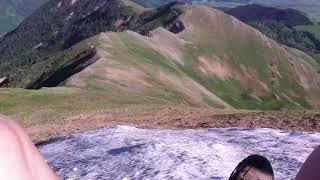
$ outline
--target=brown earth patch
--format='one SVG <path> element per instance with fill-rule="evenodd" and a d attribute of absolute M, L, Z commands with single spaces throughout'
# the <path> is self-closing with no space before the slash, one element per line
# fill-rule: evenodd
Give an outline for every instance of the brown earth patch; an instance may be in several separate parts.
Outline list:
<path fill-rule="evenodd" d="M 270 91 L 267 85 L 261 81 L 255 76 L 257 75 L 245 66 L 244 65 L 240 65 L 240 67 L 241 71 L 236 74 L 235 75 L 235 79 L 241 82 L 241 84 L 245 87 L 249 87 L 247 88 L 252 89 L 254 94 L 260 96 L 264 96 L 268 95 Z"/>
<path fill-rule="evenodd" d="M 292 60 L 293 66 L 298 77 L 300 83 L 306 90 L 315 89 L 319 89 L 320 87 L 320 74 L 309 64 L 302 62 L 302 60 L 301 59 L 299 63 L 299 60 L 295 58 Z"/>
<path fill-rule="evenodd" d="M 186 8 L 182 14 L 180 15 L 179 20 L 184 24 L 185 28 L 185 30 L 183 32 L 179 33 L 179 36 L 183 37 L 185 34 L 189 34 L 189 33 L 193 34 L 196 29 L 193 24 L 191 20 L 192 14 L 192 9 L 190 8 Z"/>
<path fill-rule="evenodd" d="M 210 75 L 214 75 L 220 78 L 221 79 L 225 80 L 232 76 L 231 71 L 231 69 L 228 64 L 224 62 L 218 57 L 210 58 L 211 59 L 204 57 L 200 57 L 198 58 L 199 66 L 198 64 L 198 69 L 205 74 Z"/>
<path fill-rule="evenodd" d="M 281 76 L 282 78 L 282 76 L 279 70 L 279 65 L 277 64 L 271 63 L 268 65 L 269 71 L 271 74 L 271 84 L 274 85 L 279 85 L 280 81 L 279 83 Z"/>
<path fill-rule="evenodd" d="M 131 38 L 141 43 L 141 45 L 142 45 L 147 48 L 151 48 L 155 50 L 165 57 L 167 57 L 169 61 L 173 59 L 172 64 L 177 64 L 184 65 L 183 55 L 181 51 L 185 46 L 187 42 L 182 39 L 175 34 L 163 28 L 157 28 L 151 32 L 151 37 L 146 37 L 139 34 L 135 32 L 129 31 L 126 32 L 131 36 Z"/>
<path fill-rule="evenodd" d="M 255 34 L 257 38 L 257 40 L 263 42 L 263 44 L 269 48 L 272 48 L 272 45 L 275 44 L 276 44 L 276 42 L 266 36 L 266 35 L 259 31 L 253 28 L 251 29 L 256 32 L 255 33 Z"/>
<path fill-rule="evenodd" d="M 153 43 L 153 49 L 158 50 L 163 55 L 171 59 L 175 60 L 175 62 L 181 65 L 184 65 L 183 55 L 181 51 L 184 49 L 187 42 L 182 39 L 175 34 L 163 28 L 158 28 L 151 32 L 152 35 L 151 40 Z"/>
<path fill-rule="evenodd" d="M 232 108 L 230 105 L 225 102 L 220 98 L 214 94 L 212 93 L 200 84 L 192 79 L 186 76 L 185 77 L 181 77 L 174 75 L 164 73 L 160 72 L 159 75 L 159 80 L 165 83 L 170 85 L 172 87 L 177 91 L 185 95 L 190 99 L 194 101 L 203 105 L 208 106 L 207 102 L 204 101 L 203 98 L 208 98 L 214 102 L 215 102 L 227 108 Z"/>
<path fill-rule="evenodd" d="M 183 107 L 176 107 L 154 106 L 149 108 L 144 107 L 134 108 L 126 108 L 116 109 L 105 112 L 78 115 L 70 118 L 60 120 L 59 122 L 53 122 L 41 125 L 33 126 L 24 125 L 28 133 L 36 143 L 76 133 L 84 132 L 90 130 L 118 125 L 127 125 L 142 128 L 164 128 L 168 129 L 203 128 L 228 128 L 232 127 L 255 128 L 269 128 L 285 130 L 302 131 L 320 131 L 320 112 L 294 111 L 272 112 L 259 112 L 232 110 L 224 110 L 210 109 L 208 108 L 202 109 Z"/>
<path fill-rule="evenodd" d="M 276 42 L 269 38 L 265 35 L 259 31 L 250 26 L 231 16 L 226 14 L 219 10 L 200 5 L 195 6 L 185 6 L 185 12 L 180 16 L 179 20 L 181 20 L 185 26 L 185 30 L 181 33 L 180 37 L 191 38 L 194 36 L 193 39 L 198 39 L 203 35 L 210 35 L 214 34 L 219 35 L 220 38 L 223 37 L 235 36 L 242 39 L 246 40 L 248 37 L 248 35 L 254 35 L 256 40 L 262 42 L 263 45 L 271 49 Z"/>
<path fill-rule="evenodd" d="M 123 24 L 124 20 L 122 19 L 117 19 L 114 23 L 114 25 L 117 29 L 119 27 Z"/>
<path fill-rule="evenodd" d="M 102 43 L 101 42 L 102 47 L 107 48 L 111 48 L 113 47 L 112 44 L 112 40 L 113 42 L 112 37 L 113 34 L 110 32 L 106 32 L 108 33 L 101 33 L 99 37 L 99 39 Z"/>
<path fill-rule="evenodd" d="M 253 94 L 254 97 L 259 96 L 266 96 L 268 95 L 270 91 L 267 84 L 259 80 L 258 79 L 255 72 L 251 71 L 250 69 L 243 65 L 240 65 L 240 70 L 232 68 L 227 62 L 222 60 L 218 57 L 211 58 L 203 57 L 199 57 L 198 60 L 198 65 L 197 69 L 198 69 L 203 73 L 207 75 L 214 75 L 221 79 L 222 80 L 234 79 L 240 82 L 243 86 L 243 87 L 247 87 L 248 89 L 252 90 Z M 228 58 L 225 54 L 224 59 L 228 59 Z"/>
<path fill-rule="evenodd" d="M 254 95 L 260 96 L 264 96 L 268 95 L 270 91 L 267 85 L 259 80 L 258 79 L 255 73 L 250 70 L 250 69 L 243 65 L 240 65 L 240 70 L 235 69 L 229 66 L 226 62 L 222 60 L 218 57 L 212 58 L 203 57 L 199 57 L 198 60 L 198 66 L 197 68 L 203 73 L 207 75 L 214 75 L 223 80 L 234 79 L 240 82 L 244 87 L 248 87 L 249 89 L 253 91 Z"/>
<path fill-rule="evenodd" d="M 319 89 L 320 87 L 320 73 L 318 73 L 316 68 L 314 64 L 307 60 L 307 58 L 305 59 L 300 58 L 297 54 L 296 56 L 293 51 L 290 51 L 290 48 L 286 46 L 281 46 L 282 50 L 288 58 L 292 68 L 293 73 L 294 71 L 295 77 L 299 82 L 302 87 L 306 90 L 312 90 Z"/>
<path fill-rule="evenodd" d="M 151 88 L 152 86 L 151 84 L 146 81 L 147 75 L 143 72 L 139 70 L 134 68 L 130 68 L 122 69 L 118 67 L 114 68 L 115 67 L 105 67 L 105 78 L 111 82 L 113 82 L 119 84 L 128 88 L 134 89 L 141 90 L 145 88 Z"/>
<path fill-rule="evenodd" d="M 207 7 L 203 5 L 198 5 L 194 6 L 186 6 L 183 14 L 178 19 L 185 25 L 185 30 L 178 35 L 186 39 L 190 39 L 197 40 L 202 39 L 201 37 L 207 38 L 207 35 L 213 35 L 215 34 L 220 36 L 218 37 L 229 35 L 228 31 L 234 31 L 235 29 L 232 24 L 231 16 L 226 15 L 226 14 L 219 10 Z M 225 27 L 229 27 L 227 32 Z M 231 17 L 230 18 L 225 17 Z"/>

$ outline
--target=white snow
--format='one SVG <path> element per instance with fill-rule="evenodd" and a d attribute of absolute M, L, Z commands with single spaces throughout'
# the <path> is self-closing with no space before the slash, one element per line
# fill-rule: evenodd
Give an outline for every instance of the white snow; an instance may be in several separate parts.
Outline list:
<path fill-rule="evenodd" d="M 126 126 L 115 126 L 117 127 L 97 130 L 74 136 L 45 145 L 38 147 L 56 173 L 64 179 L 70 178 L 75 179 L 114 179 L 118 180 L 129 179 L 227 179 L 237 164 L 243 159 L 249 155 L 258 154 L 265 156 L 271 161 L 275 172 L 276 179 L 293 179 L 307 157 L 320 142 L 320 133 L 288 132 L 269 129 L 242 129 L 238 128 L 216 129 L 164 130 L 152 130 L 142 129 Z M 72 167 L 77 167 L 77 171 L 73 171 Z"/>
<path fill-rule="evenodd" d="M 60 8 L 62 4 L 62 1 L 60 1 L 57 6 L 57 8 Z"/>
<path fill-rule="evenodd" d="M 71 12 L 67 18 L 64 20 L 67 21 L 69 20 L 73 17 L 74 13 L 75 12 Z"/>
<path fill-rule="evenodd" d="M 37 49 L 43 45 L 42 41 L 41 43 L 40 43 L 33 48 L 36 49 Z"/>
<path fill-rule="evenodd" d="M 7 78 L 8 77 L 3 77 L 2 79 L 0 76 L 0 83 L 4 82 Z"/>
<path fill-rule="evenodd" d="M 71 4 L 69 5 L 74 5 L 78 0 L 71 0 Z"/>

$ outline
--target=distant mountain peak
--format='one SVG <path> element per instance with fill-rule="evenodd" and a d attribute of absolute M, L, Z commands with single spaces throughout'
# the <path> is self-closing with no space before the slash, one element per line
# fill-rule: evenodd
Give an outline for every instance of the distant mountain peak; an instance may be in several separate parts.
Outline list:
<path fill-rule="evenodd" d="M 255 4 L 249 4 L 251 5 L 246 5 L 240 6 L 226 10 L 227 13 L 232 15 L 236 17 L 245 22 L 252 21 L 275 20 L 273 21 L 281 22 L 285 24 L 290 26 L 303 25 L 312 25 L 313 23 L 306 14 L 301 11 L 289 8 L 287 9 L 281 9 Z"/>

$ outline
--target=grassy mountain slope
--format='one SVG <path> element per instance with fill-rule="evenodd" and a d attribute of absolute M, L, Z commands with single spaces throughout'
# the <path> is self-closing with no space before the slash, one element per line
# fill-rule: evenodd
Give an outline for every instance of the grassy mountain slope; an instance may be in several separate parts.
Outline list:
<path fill-rule="evenodd" d="M 300 81 L 306 73 L 296 71 L 299 67 L 302 59 L 297 57 L 301 52 L 292 55 L 291 50 L 282 47 L 259 32 L 249 27 L 235 19 L 220 12 L 203 7 L 199 7 L 194 9 L 189 10 L 185 17 L 186 30 L 181 35 L 184 40 L 194 42 L 196 47 L 190 46 L 188 50 L 190 54 L 190 60 L 198 59 L 202 57 L 227 62 L 227 65 L 220 65 L 226 69 L 232 67 L 232 73 L 223 72 L 218 79 L 211 77 L 204 77 L 198 72 L 193 69 L 196 63 L 192 62 L 189 68 L 185 70 L 190 76 L 194 75 L 203 85 L 221 97 L 227 102 L 235 107 L 242 108 L 249 108 L 258 107 L 263 109 L 264 107 L 269 108 L 290 104 L 295 101 L 302 105 L 306 105 L 305 100 L 301 99 L 308 90 L 304 90 Z M 306 79 L 315 77 L 317 80 L 313 83 L 316 92 L 319 86 L 319 75 L 314 69 L 312 75 Z M 311 73 L 311 66 L 307 66 Z M 189 21 L 191 21 L 191 25 L 187 26 Z M 206 63 L 207 68 L 211 65 Z"/>
<path fill-rule="evenodd" d="M 311 57 L 300 51 L 282 46 L 251 27 L 220 11 L 202 6 L 177 6 L 183 13 L 173 25 L 182 23 L 185 27 L 183 32 L 176 34 L 172 33 L 161 27 L 150 32 L 149 36 L 144 36 L 132 31 L 101 33 L 63 51 L 61 57 L 52 59 L 52 63 L 46 64 L 37 64 L 31 67 L 30 74 L 25 74 L 21 82 L 34 81 L 46 79 L 52 74 L 52 70 L 59 71 L 75 60 L 79 59 L 78 55 L 94 47 L 96 52 L 97 61 L 80 72 L 67 79 L 59 88 L 35 90 L 3 89 L 0 93 L 0 105 L 1 111 L 27 120 L 34 119 L 50 120 L 52 116 L 59 118 L 68 117 L 78 113 L 105 111 L 111 108 L 119 107 L 165 105 L 172 106 L 183 106 L 229 108 L 276 110 L 283 108 L 292 108 L 296 109 L 314 107 L 319 105 L 320 76 L 317 72 L 317 63 Z M 29 113 L 33 109 L 42 109 L 36 113 Z M 44 66 L 50 73 L 43 73 Z"/>
<path fill-rule="evenodd" d="M 102 32 L 109 31 L 122 31 L 127 29 L 131 29 L 145 35 L 149 30 L 167 23 L 174 20 L 180 13 L 172 8 L 172 4 L 153 10 L 144 11 L 139 7 L 128 1 L 114 0 L 87 0 L 75 1 L 66 0 L 62 1 L 56 0 L 51 0 L 26 19 L 21 24 L 18 28 L 0 39 L 0 77 L 7 76 L 15 76 L 20 73 L 24 73 L 31 65 L 45 61 L 54 56 L 59 56 L 59 52 L 69 48 L 82 40 Z"/>
<path fill-rule="evenodd" d="M 320 53 L 320 40 L 317 35 L 307 29 L 311 27 L 316 27 L 316 25 L 310 20 L 308 16 L 301 12 L 296 10 L 290 9 L 279 9 L 270 7 L 266 7 L 258 5 L 246 5 L 233 8 L 224 11 L 257 29 L 261 31 L 273 39 L 283 44 L 287 45 L 291 47 L 296 48 L 308 53 L 314 57 L 320 62 L 320 60 L 318 57 Z"/>
<path fill-rule="evenodd" d="M 26 17 L 31 14 L 34 10 L 41 6 L 47 0 L 0 0 L 0 37 L 6 33 L 12 30 L 17 27 L 20 22 Z"/>
<path fill-rule="evenodd" d="M 304 12 L 317 19 L 319 19 L 320 17 L 320 2 L 317 0 L 266 0 L 215 0 L 201 1 L 199 0 L 193 0 L 194 3 L 200 3 L 210 5 L 216 7 L 230 7 L 232 8 L 238 6 L 252 4 L 257 4 L 271 7 L 282 8 L 286 9 L 289 8 L 296 9 Z"/>
<path fill-rule="evenodd" d="M 261 4 L 263 5 L 275 7 L 286 8 L 291 8 L 300 10 L 306 13 L 315 18 L 319 19 L 320 17 L 320 2 L 317 0 L 280 0 L 282 1 L 276 0 L 271 0 L 267 1 L 263 0 L 252 0 L 251 3 Z"/>
<path fill-rule="evenodd" d="M 263 0 L 204 0 L 183 0 L 187 3 L 200 4 L 207 5 L 215 7 L 229 7 L 233 8 L 237 6 L 252 4 L 258 4 L 271 7 L 284 8 L 284 9 L 288 8 L 297 9 L 306 13 L 319 20 L 320 18 L 320 2 L 317 0 Z M 137 0 L 133 0 L 135 1 L 146 7 L 157 7 L 166 4 L 166 3 L 174 1 L 175 0 L 151 0 L 147 1 Z"/>
<path fill-rule="evenodd" d="M 300 11 L 293 9 L 281 9 L 270 7 L 263 6 L 259 5 L 244 5 L 246 6 L 241 6 L 234 8 L 229 9 L 227 12 L 240 20 L 244 22 L 266 21 L 275 21 L 279 23 L 282 23 L 288 26 L 307 25 L 313 25 L 313 23 L 309 18 L 307 15 Z"/>

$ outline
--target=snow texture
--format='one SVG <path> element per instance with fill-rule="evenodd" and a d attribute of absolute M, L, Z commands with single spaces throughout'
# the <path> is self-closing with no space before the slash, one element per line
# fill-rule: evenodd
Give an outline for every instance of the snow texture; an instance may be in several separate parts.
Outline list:
<path fill-rule="evenodd" d="M 88 180 L 97 179 L 111 179 L 120 180 L 143 179 L 227 179 L 233 170 L 240 161 L 249 155 L 256 154 L 263 155 L 271 161 L 275 172 L 275 180 L 284 179 L 294 179 L 298 171 L 310 153 L 319 145 L 320 139 L 320 133 L 292 132 L 281 131 L 269 129 L 242 129 L 238 128 L 216 129 L 165 130 L 155 130 L 141 129 L 125 126 L 117 126 L 112 128 L 102 129 L 77 135 L 38 146 L 40 151 L 48 161 L 49 164 L 62 179 L 67 179 L 71 180 L 80 179 Z"/>

